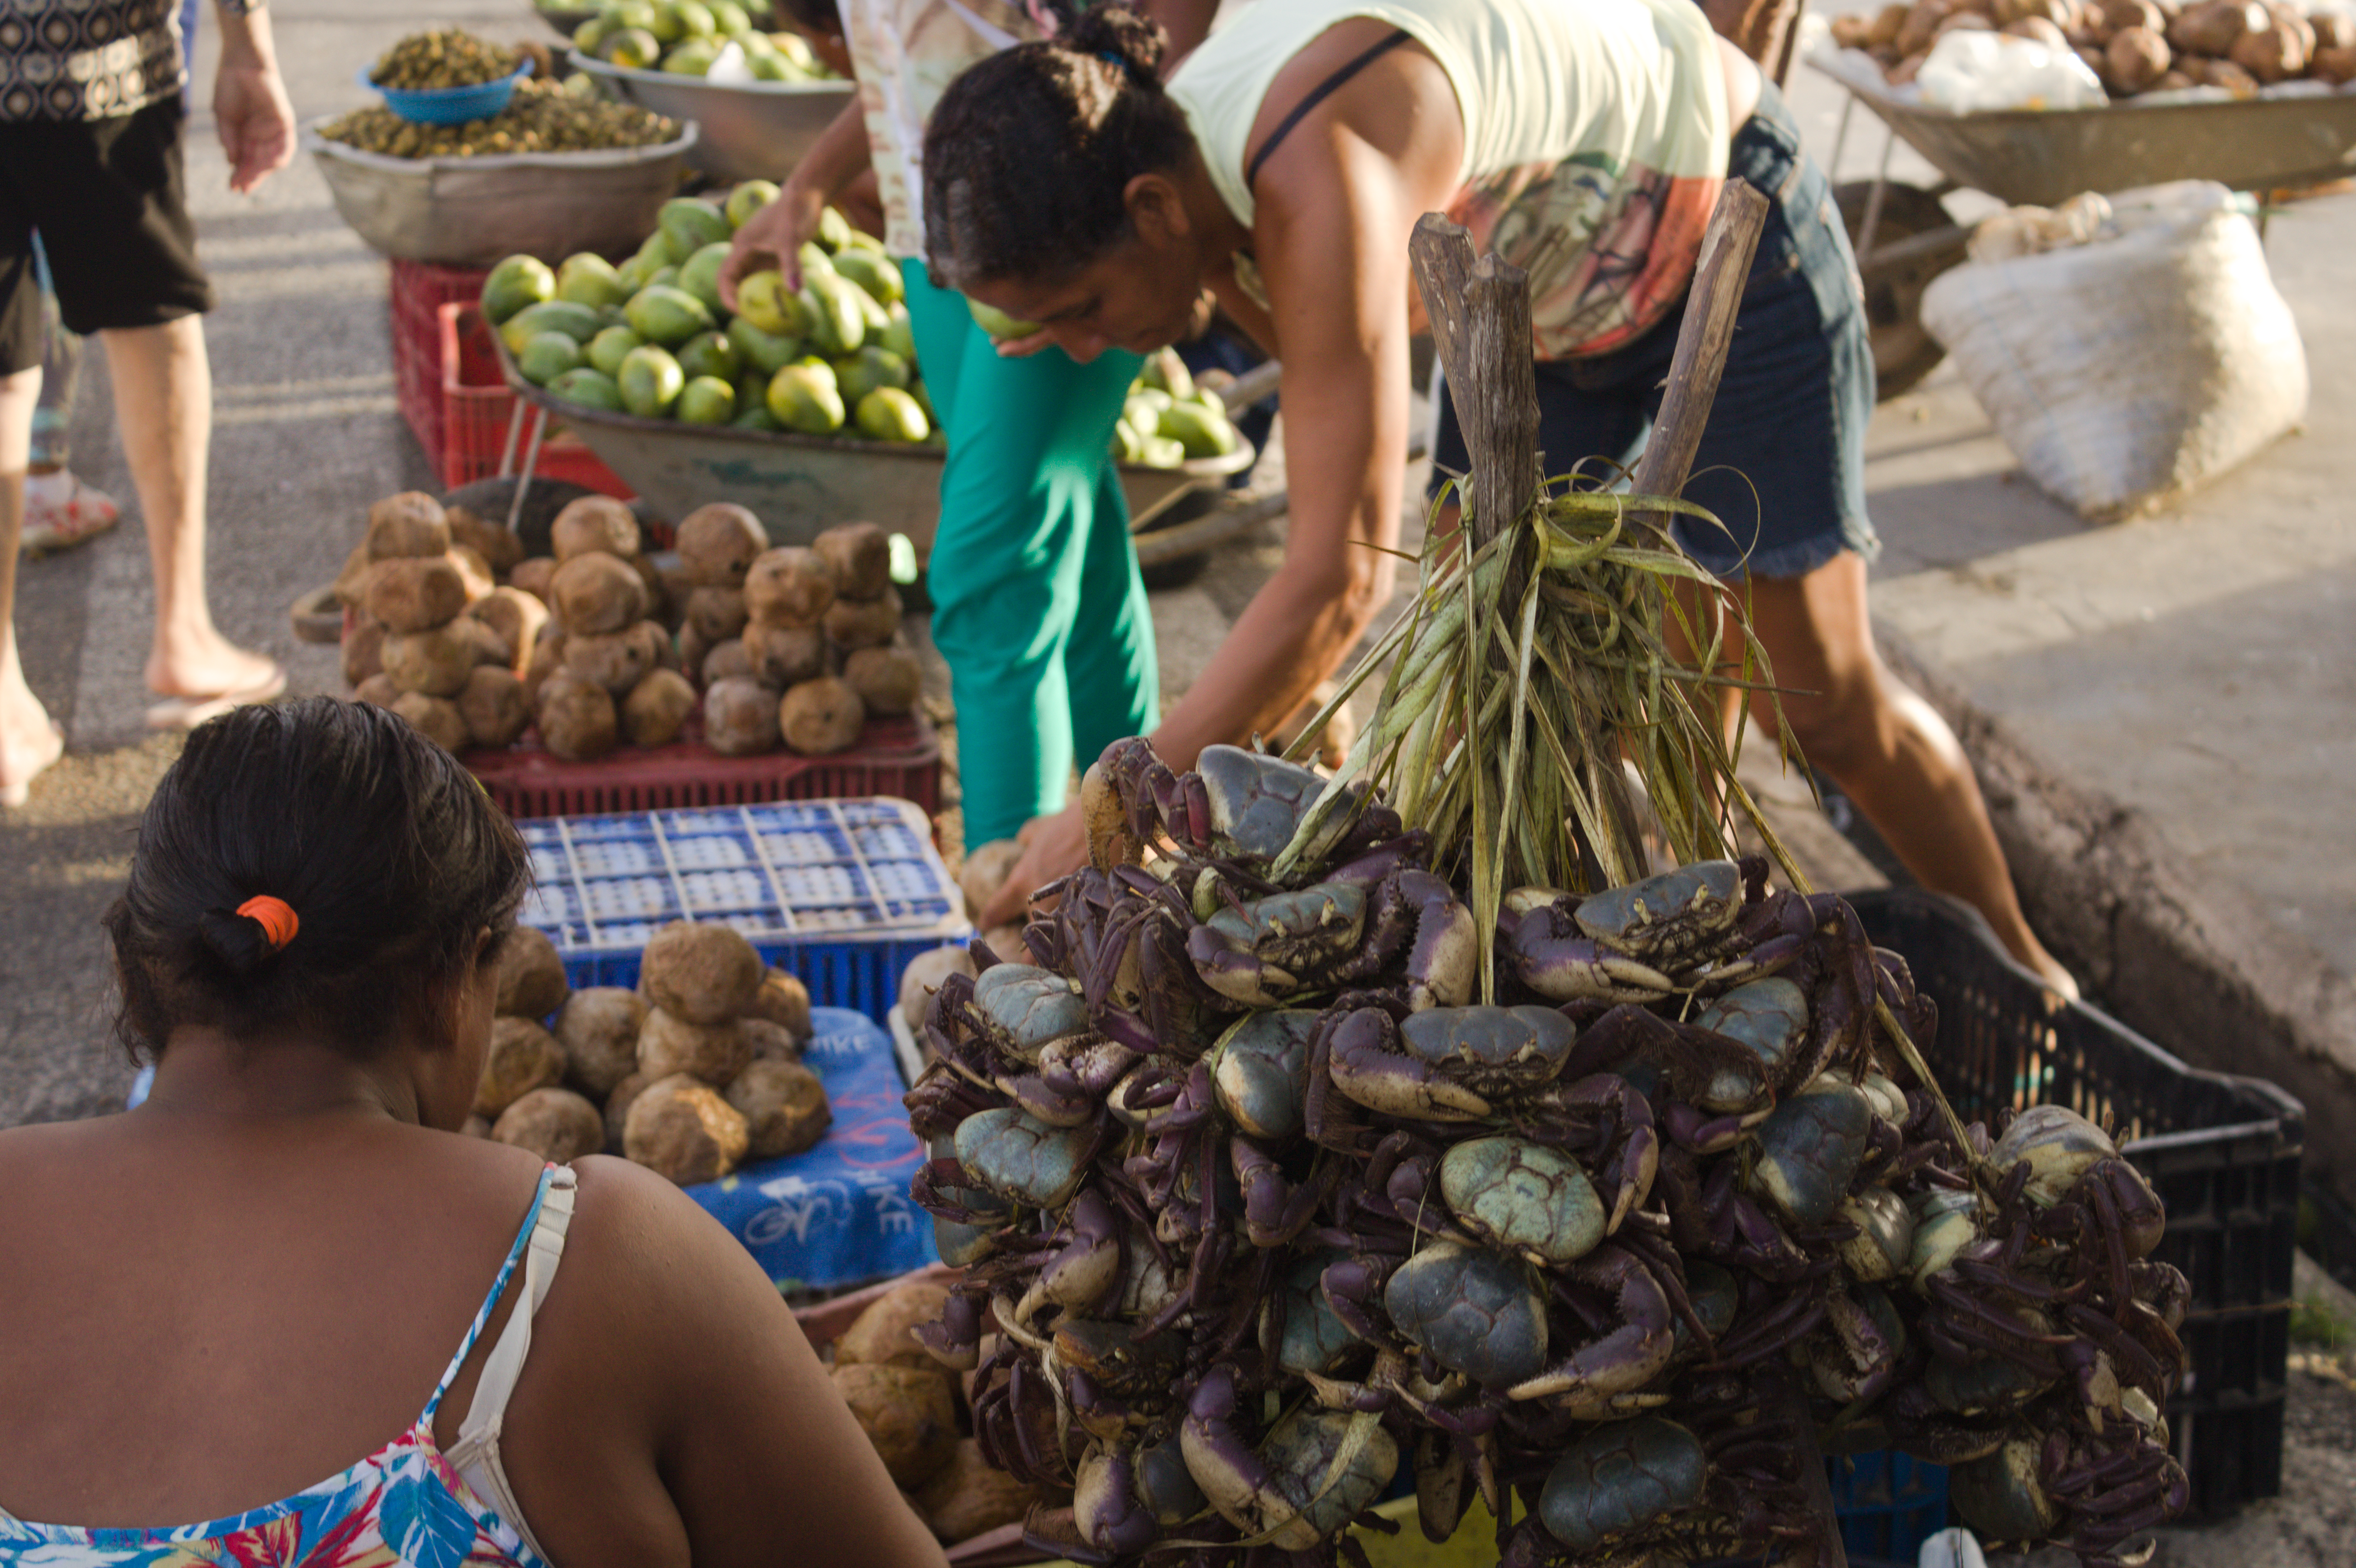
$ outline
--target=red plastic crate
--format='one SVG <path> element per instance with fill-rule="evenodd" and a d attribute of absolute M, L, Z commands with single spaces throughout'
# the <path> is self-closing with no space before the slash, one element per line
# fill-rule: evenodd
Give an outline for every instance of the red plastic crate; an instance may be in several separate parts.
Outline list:
<path fill-rule="evenodd" d="M 595 762 L 568 763 L 540 747 L 535 731 L 506 752 L 469 751 L 460 757 L 497 805 L 514 817 L 567 816 L 832 797 L 891 796 L 914 802 L 929 816 L 939 810 L 940 749 L 937 735 L 921 715 L 870 720 L 856 749 L 816 758 L 784 750 L 755 756 L 725 757 L 701 743 L 700 719 L 691 716 L 680 741 L 653 750 L 624 747 Z"/>
<path fill-rule="evenodd" d="M 495 343 L 472 299 L 443 304 L 438 310 L 443 421 L 441 445 L 434 455 L 446 488 L 452 488 L 498 474 L 517 400 L 501 377 Z M 570 481 L 617 498 L 629 500 L 634 493 L 584 443 L 552 424 L 539 449 L 534 473 L 537 478 Z M 514 460 L 519 470 L 530 425 L 528 421 Z"/>
<path fill-rule="evenodd" d="M 471 304 L 477 300 L 489 269 L 442 265 L 396 259 L 391 261 L 389 297 L 392 362 L 398 408 L 438 473 L 441 466 L 444 421 L 439 311 L 444 304 Z"/>

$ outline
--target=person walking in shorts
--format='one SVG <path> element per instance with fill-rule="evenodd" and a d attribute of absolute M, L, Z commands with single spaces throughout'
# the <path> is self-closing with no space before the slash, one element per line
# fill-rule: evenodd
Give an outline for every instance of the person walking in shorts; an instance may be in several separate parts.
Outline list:
<path fill-rule="evenodd" d="M 145 679 L 159 699 L 147 713 L 152 727 L 179 727 L 284 691 L 286 673 L 270 658 L 233 645 L 214 625 L 205 592 L 205 475 L 210 427 L 210 379 L 200 320 L 213 295 L 196 259 L 182 150 L 184 60 L 169 0 L 0 0 L 0 805 L 22 805 L 32 778 L 60 755 L 64 739 L 25 682 L 12 629 L 15 578 L 44 330 L 32 236 L 40 233 L 65 328 L 100 339 L 108 357 L 120 428 L 147 531 L 157 612 Z M 249 193 L 293 156 L 293 119 L 261 0 L 216 0 L 222 41 L 212 104 L 235 191 Z"/>

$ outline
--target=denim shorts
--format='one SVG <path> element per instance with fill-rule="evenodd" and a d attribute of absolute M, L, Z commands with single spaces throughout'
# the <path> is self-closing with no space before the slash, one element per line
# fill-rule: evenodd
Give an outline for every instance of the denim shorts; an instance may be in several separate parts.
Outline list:
<path fill-rule="evenodd" d="M 1719 576 L 1799 577 L 1823 566 L 1847 549 L 1871 559 L 1879 545 L 1866 511 L 1863 477 L 1865 428 L 1875 405 L 1874 371 L 1860 279 L 1826 176 L 1802 153 L 1798 130 L 1776 87 L 1763 80 L 1758 109 L 1731 139 L 1729 177 L 1745 179 L 1771 198 L 1723 375 L 1684 496 L 1718 517 L 1722 527 L 1680 517 L 1676 535 L 1689 554 Z M 1623 348 L 1596 357 L 1540 362 L 1537 368 L 1540 421 L 1538 443 L 1547 472 L 1562 475 L 1585 458 L 1600 457 L 1633 468 L 1657 412 L 1683 315 L 1682 309 Z M 1451 403 L 1442 393 L 1434 489 L 1445 471 L 1463 472 L 1470 462 Z"/>

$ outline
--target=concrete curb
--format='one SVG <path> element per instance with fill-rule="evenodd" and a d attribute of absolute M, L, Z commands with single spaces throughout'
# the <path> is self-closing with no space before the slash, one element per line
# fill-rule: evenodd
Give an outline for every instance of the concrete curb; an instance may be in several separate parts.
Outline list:
<path fill-rule="evenodd" d="M 2308 1113 L 2307 1168 L 2341 1194 L 2356 1195 L 2356 987 L 2309 944 L 2280 929 L 2255 901 L 2233 889 L 2200 882 L 2147 816 L 2054 772 L 1952 681 L 1925 663 L 1901 635 L 1883 626 L 1876 633 L 1885 661 L 1948 719 L 1970 755 L 2027 912 L 2042 937 L 2115 1016 L 2196 1067 L 2268 1079 L 2302 1101 Z"/>

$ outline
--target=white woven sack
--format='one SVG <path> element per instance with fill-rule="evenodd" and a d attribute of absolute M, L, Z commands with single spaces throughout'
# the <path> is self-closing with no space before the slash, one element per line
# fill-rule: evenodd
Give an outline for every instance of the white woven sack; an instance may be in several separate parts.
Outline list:
<path fill-rule="evenodd" d="M 2146 507 L 2232 468 L 2295 426 L 2307 410 L 2309 377 L 2295 321 L 2272 280 L 2254 226 L 2233 208 L 2232 194 L 2214 182 L 2183 181 L 2113 195 L 2115 235 L 2078 247 L 1992 263 L 1965 263 L 1935 278 L 1922 297 L 1922 322 L 1946 348 L 1997 432 L 2037 485 L 2087 518 L 2112 518 Z"/>

